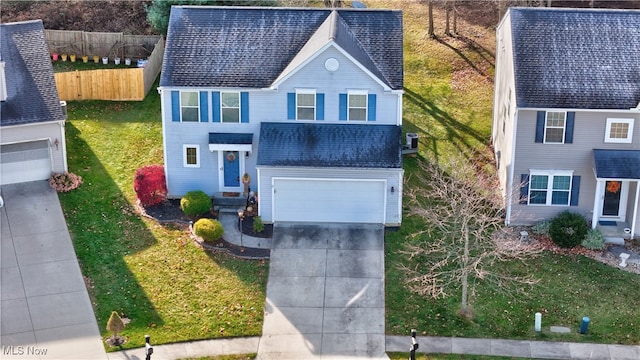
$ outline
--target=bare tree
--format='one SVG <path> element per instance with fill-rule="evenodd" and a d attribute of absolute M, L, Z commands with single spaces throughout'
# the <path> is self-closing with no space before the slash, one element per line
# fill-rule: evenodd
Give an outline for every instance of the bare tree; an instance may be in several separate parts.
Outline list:
<path fill-rule="evenodd" d="M 411 260 L 409 265 L 400 266 L 408 275 L 406 280 L 408 288 L 413 292 L 436 299 L 446 297 L 454 290 L 461 289 L 460 315 L 470 318 L 474 316 L 469 304 L 469 299 L 477 284 L 491 285 L 508 292 L 514 291 L 516 284 L 535 284 L 535 279 L 529 276 L 519 276 L 499 272 L 495 265 L 500 262 L 515 259 L 524 260 L 540 252 L 539 247 L 521 242 L 519 236 L 513 236 L 512 229 L 503 227 L 503 201 L 499 193 L 496 178 L 476 162 L 469 162 L 464 158 L 447 163 L 447 172 L 434 163 L 423 161 L 419 164 L 420 171 L 411 181 L 413 185 L 408 194 L 409 216 L 418 216 L 426 222 L 425 229 L 415 234 L 404 250 Z"/>
<path fill-rule="evenodd" d="M 325 7 L 332 8 L 340 8 L 341 6 L 341 0 L 323 0 Z"/>
<path fill-rule="evenodd" d="M 429 37 L 434 38 L 435 36 L 434 30 L 433 11 L 433 0 L 428 0 L 428 33 Z"/>

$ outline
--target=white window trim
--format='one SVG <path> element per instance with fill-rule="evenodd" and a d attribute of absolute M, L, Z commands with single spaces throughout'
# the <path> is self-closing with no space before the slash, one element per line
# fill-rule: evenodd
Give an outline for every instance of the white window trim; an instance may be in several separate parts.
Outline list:
<path fill-rule="evenodd" d="M 225 124 L 225 123 L 230 124 L 237 124 L 242 122 L 242 109 L 241 111 L 242 105 L 242 100 L 240 91 L 221 91 L 220 94 L 220 123 Z M 234 107 L 224 106 L 223 103 L 223 94 L 237 94 L 238 98 L 238 107 Z M 237 108 L 238 110 L 238 121 L 236 122 L 224 121 L 224 114 L 223 109 L 235 109 Z"/>
<path fill-rule="evenodd" d="M 366 122 L 368 118 L 368 99 L 368 94 L 369 94 L 367 90 L 348 90 L 347 93 L 347 121 L 362 122 Z M 350 111 L 351 107 L 350 100 L 350 95 L 364 95 L 365 97 L 365 104 L 364 108 L 365 112 L 365 115 L 363 120 L 352 120 L 350 117 Z M 354 109 L 362 109 L 362 107 L 354 107 Z"/>
<path fill-rule="evenodd" d="M 194 123 L 198 123 L 201 121 L 200 116 L 200 95 L 199 91 L 180 91 L 180 121 L 183 122 Z M 185 105 L 182 104 L 182 94 L 184 93 L 196 93 L 197 95 L 198 104 L 197 106 Z M 183 121 L 183 108 L 197 108 L 197 121 Z"/>
<path fill-rule="evenodd" d="M 567 112 L 565 111 L 547 111 L 545 112 L 543 142 L 543 143 L 548 144 L 564 144 L 566 135 L 567 117 Z M 561 128 L 557 126 L 553 126 L 551 127 L 547 126 L 547 121 L 549 113 L 560 113 L 564 114 L 564 126 L 562 127 L 563 131 L 562 136 L 562 140 L 559 142 L 548 142 L 547 139 L 547 129 L 550 128 L 558 129 Z"/>
<path fill-rule="evenodd" d="M 194 144 L 184 144 L 183 147 L 183 167 L 194 168 L 199 168 L 200 166 L 200 145 Z M 196 164 L 188 164 L 187 161 L 187 149 L 189 149 L 190 148 L 195 148 L 196 150 Z"/>
<path fill-rule="evenodd" d="M 532 169 L 529 173 L 529 181 L 527 199 L 527 205 L 532 206 L 570 206 L 571 202 L 571 194 L 573 187 L 573 170 L 536 170 Z M 569 195 L 567 204 L 552 204 L 553 182 L 553 178 L 556 176 L 566 176 L 570 177 L 570 185 L 568 190 L 561 190 L 564 191 L 568 191 Z M 542 204 L 530 203 L 531 195 L 531 184 L 533 176 L 548 176 L 547 186 L 546 190 L 547 194 L 546 203 Z"/>
<path fill-rule="evenodd" d="M 316 89 L 315 89 L 296 88 L 298 89 L 295 89 L 295 117 L 297 121 L 313 121 L 317 120 L 317 106 Z M 310 94 L 314 95 L 313 99 L 314 103 L 313 108 L 314 112 L 313 119 L 299 119 L 298 116 L 298 111 L 299 107 L 298 102 L 298 95 L 300 94 Z M 302 106 L 302 108 L 310 108 L 310 106 Z"/>
<path fill-rule="evenodd" d="M 632 143 L 633 137 L 634 118 L 607 118 L 606 124 L 606 128 L 604 142 L 607 143 Z M 611 125 L 614 123 L 625 123 L 629 124 L 629 130 L 628 128 L 627 138 L 622 139 L 622 138 L 610 138 L 611 132 Z"/>

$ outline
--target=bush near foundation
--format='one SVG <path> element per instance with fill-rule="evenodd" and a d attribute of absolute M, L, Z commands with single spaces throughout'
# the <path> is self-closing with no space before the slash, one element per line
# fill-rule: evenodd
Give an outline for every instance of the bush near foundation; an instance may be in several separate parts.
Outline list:
<path fill-rule="evenodd" d="M 582 215 L 568 211 L 564 211 L 552 220 L 549 229 L 549 234 L 553 242 L 563 248 L 571 248 L 580 245 L 587 235 L 588 229 L 588 225 L 585 219 Z"/>
<path fill-rule="evenodd" d="M 209 242 L 214 241 L 220 239 L 224 232 L 223 227 L 219 221 L 211 219 L 204 218 L 200 219 L 194 223 L 194 233 L 205 241 Z"/>
<path fill-rule="evenodd" d="M 197 216 L 203 214 L 211 210 L 212 205 L 212 201 L 210 197 L 203 191 L 198 190 L 196 191 L 190 191 L 181 199 L 180 204 L 181 209 L 186 215 L 191 216 Z"/>
<path fill-rule="evenodd" d="M 162 165 L 149 165 L 137 169 L 134 176 L 134 190 L 142 206 L 147 207 L 157 205 L 166 200 L 167 192 L 164 168 Z"/>

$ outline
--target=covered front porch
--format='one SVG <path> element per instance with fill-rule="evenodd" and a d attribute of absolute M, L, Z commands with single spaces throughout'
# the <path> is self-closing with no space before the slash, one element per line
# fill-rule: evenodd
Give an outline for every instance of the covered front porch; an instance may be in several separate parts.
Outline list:
<path fill-rule="evenodd" d="M 640 207 L 640 150 L 612 150 L 594 149 L 594 171 L 597 182 L 596 186 L 592 222 L 592 229 L 598 228 L 607 237 L 616 237 L 629 238 L 638 237 L 638 227 Z"/>

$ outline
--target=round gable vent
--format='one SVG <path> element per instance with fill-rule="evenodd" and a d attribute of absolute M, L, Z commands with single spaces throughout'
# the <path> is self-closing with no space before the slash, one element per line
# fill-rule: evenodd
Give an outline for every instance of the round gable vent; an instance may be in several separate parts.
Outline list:
<path fill-rule="evenodd" d="M 333 58 L 330 58 L 325 61 L 325 68 L 329 71 L 333 72 L 336 71 L 339 67 L 339 63 L 337 59 Z"/>

